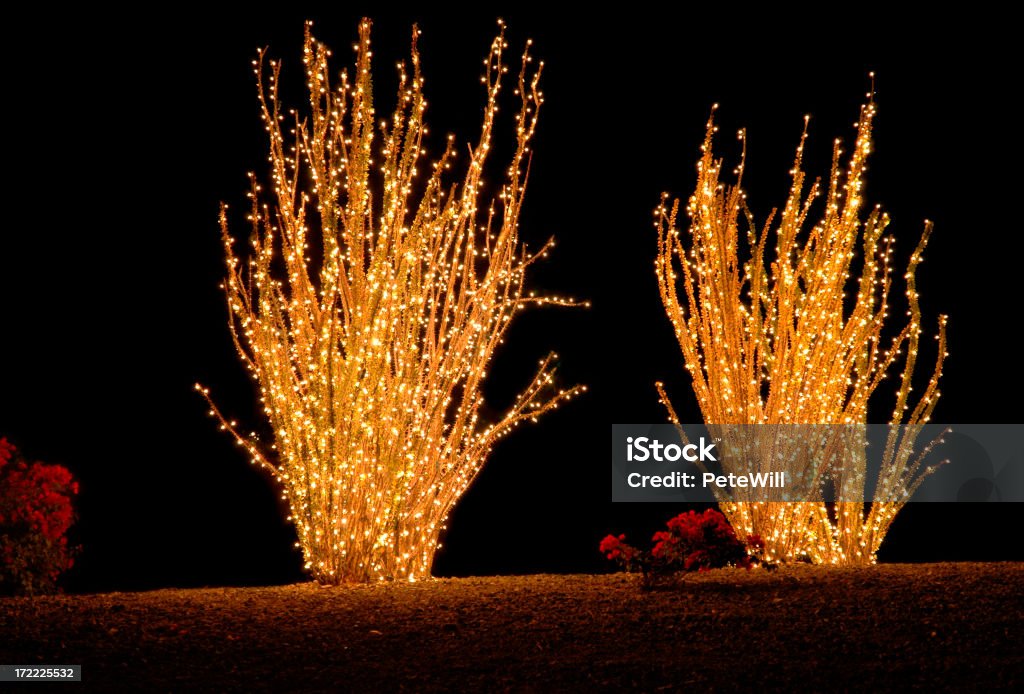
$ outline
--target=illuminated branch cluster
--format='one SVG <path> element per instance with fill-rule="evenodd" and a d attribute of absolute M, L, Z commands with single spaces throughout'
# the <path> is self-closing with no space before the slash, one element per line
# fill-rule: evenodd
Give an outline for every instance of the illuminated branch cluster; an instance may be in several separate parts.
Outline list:
<path fill-rule="evenodd" d="M 759 533 L 773 557 L 787 559 L 806 556 L 819 563 L 870 564 L 895 515 L 926 473 L 913 449 L 921 425 L 928 421 L 939 397 L 938 382 L 946 353 L 945 316 L 939 317 L 937 362 L 922 396 L 912 405 L 911 386 L 922 330 L 915 273 L 933 225 L 927 221 L 905 274 L 909 321 L 889 342 L 882 334 L 890 308 L 892 237 L 882 235 L 890 219 L 877 205 L 863 214 L 863 189 L 876 107 L 871 99 L 861 109 L 855 144 L 844 169 L 840 142 L 836 140 L 827 190 L 817 180 L 809 184 L 801 167 L 807 132 L 807 119 L 791 173 L 791 187 L 785 205 L 758 228 L 746 206 L 742 183 L 745 154 L 745 131 L 739 133 L 744 152 L 732 186 L 721 182 L 722 162 L 712 157 L 713 117 L 708 121 L 695 192 L 688 201 L 689 243 L 683 244 L 677 225 L 680 203 L 665 196 L 655 213 L 660 242 L 656 268 L 663 303 L 674 328 L 705 422 L 711 425 L 764 424 L 839 424 L 860 427 L 867 423 L 867 402 L 894 363 L 903 362 L 882 470 L 871 504 L 863 503 L 865 456 L 863 447 L 840 441 L 841 460 L 820 473 L 820 481 L 843 491 L 831 517 L 825 504 L 815 500 L 799 503 L 745 501 L 742 497 L 721 498 L 723 510 L 741 534 Z M 760 458 L 764 466 L 777 459 L 799 460 L 800 437 L 788 437 L 794 454 Z M 657 388 L 672 421 L 680 423 L 661 384 Z M 764 436 L 778 444 L 778 428 L 761 427 Z M 812 221 L 818 197 L 825 198 L 818 221 Z M 837 436 L 850 437 L 851 426 L 833 428 Z M 759 464 L 734 458 L 734 465 Z"/>
<path fill-rule="evenodd" d="M 399 64 L 397 105 L 389 120 L 376 120 L 371 91 L 370 21 L 361 22 L 355 68 L 332 83 L 328 67 L 329 50 L 305 30 L 304 61 L 311 108 L 307 117 L 280 110 L 278 61 L 254 61 L 263 119 L 270 137 L 270 202 L 252 175 L 251 254 L 238 256 L 222 209 L 221 222 L 228 269 L 225 287 L 236 348 L 260 388 L 262 404 L 275 434 L 272 454 L 251 438 L 243 438 L 211 402 L 212 411 L 258 463 L 281 482 L 309 571 L 323 583 L 426 577 L 449 511 L 480 469 L 495 442 L 523 420 L 535 418 L 581 389 L 553 390 L 554 354 L 542 360 L 535 376 L 504 416 L 488 424 L 479 416 L 486 368 L 517 310 L 531 303 L 572 304 L 570 300 L 523 295 L 526 268 L 552 246 L 528 255 L 517 237 L 531 146 L 542 97 L 527 46 L 517 82 L 516 147 L 496 200 L 482 200 L 484 166 L 491 144 L 503 74 L 504 25 L 491 47 L 482 79 L 487 94 L 481 134 L 459 183 L 445 180 L 456 156 L 452 136 L 439 160 L 426 163 L 423 84 L 414 28 L 410 65 Z"/>

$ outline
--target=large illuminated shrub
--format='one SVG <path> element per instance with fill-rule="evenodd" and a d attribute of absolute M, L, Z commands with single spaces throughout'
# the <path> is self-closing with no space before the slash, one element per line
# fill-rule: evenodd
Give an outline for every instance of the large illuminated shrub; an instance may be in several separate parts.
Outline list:
<path fill-rule="evenodd" d="M 388 118 L 375 111 L 371 77 L 370 22 L 361 24 L 353 69 L 334 79 L 327 62 L 331 53 L 306 30 L 303 59 L 309 95 L 309 112 L 299 116 L 280 104 L 280 64 L 261 55 L 255 65 L 262 116 L 269 136 L 270 180 L 264 185 L 253 175 L 247 252 L 237 251 L 223 210 L 221 220 L 228 270 L 225 286 L 235 345 L 257 384 L 274 436 L 272 451 L 237 433 L 235 425 L 211 409 L 258 463 L 281 483 L 309 570 L 318 581 L 330 583 L 426 577 L 451 508 L 475 477 L 496 441 L 524 419 L 537 417 L 578 390 L 552 390 L 553 354 L 542 360 L 537 373 L 503 416 L 486 422 L 480 413 L 485 372 L 515 313 L 529 303 L 568 303 L 524 293 L 525 271 L 550 245 L 528 254 L 517 236 L 530 150 L 542 97 L 527 47 L 514 91 L 520 103 L 511 120 L 515 138 L 497 195 L 486 200 L 483 173 L 492 144 L 503 77 L 504 30 L 492 43 L 482 80 L 486 93 L 481 132 L 465 163 L 457 160 L 455 139 L 450 135 L 439 159 L 427 160 L 424 89 L 414 31 L 410 62 L 398 66 L 397 105 Z"/>

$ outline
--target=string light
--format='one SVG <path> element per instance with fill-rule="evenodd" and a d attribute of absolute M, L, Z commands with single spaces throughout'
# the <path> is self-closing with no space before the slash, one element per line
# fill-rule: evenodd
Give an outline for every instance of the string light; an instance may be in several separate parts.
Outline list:
<path fill-rule="evenodd" d="M 840 460 L 817 468 L 809 479 L 812 484 L 832 483 L 839 496 L 832 515 L 820 499 L 797 502 L 752 500 L 742 493 L 718 497 L 722 509 L 738 532 L 762 536 L 770 559 L 808 558 L 817 563 L 861 565 L 871 563 L 895 515 L 928 473 L 920 463 L 936 442 L 914 457 L 914 442 L 935 408 L 946 347 L 946 316 L 939 316 L 937 361 L 926 389 L 912 408 L 910 394 L 922 327 L 915 273 L 933 226 L 928 220 L 905 274 L 909 321 L 886 347 L 881 333 L 891 309 L 893 239 L 882 234 L 890 220 L 878 205 L 863 214 L 863 192 L 876 106 L 870 93 L 856 125 L 856 141 L 843 170 L 840 141 L 835 142 L 827 191 L 816 181 L 809 184 L 802 163 L 809 119 L 805 117 L 785 206 L 758 229 L 747 207 L 742 182 L 746 151 L 746 132 L 739 131 L 742 153 L 732 186 L 721 182 L 722 161 L 713 158 L 714 113 L 707 123 L 696 188 L 687 205 L 690 245 L 683 244 L 677 225 L 680 203 L 664 196 L 654 215 L 660 247 L 655 265 L 662 300 L 677 337 L 704 420 L 714 430 L 733 425 L 848 425 L 831 428 Z M 821 430 L 805 429 L 803 436 L 779 436 L 779 427 L 761 427 L 724 466 L 761 465 L 796 476 L 808 474 L 808 438 L 821 437 Z M 863 444 L 868 400 L 892 365 L 904 361 L 880 473 L 870 504 L 864 502 L 866 455 Z M 676 426 L 680 421 L 661 383 L 658 395 Z M 812 203 L 824 197 L 821 218 L 811 223 Z M 765 262 L 770 236 L 774 237 L 774 261 Z M 741 216 L 746 227 L 745 239 L 739 235 Z M 851 270 L 859 246 L 860 267 Z"/>
<path fill-rule="evenodd" d="M 537 304 L 577 305 L 572 299 L 524 295 L 525 270 L 554 244 L 528 255 L 517 235 L 531 145 L 543 96 L 538 87 L 542 64 L 534 68 L 527 44 L 517 82 L 516 147 L 498 196 L 489 202 L 482 197 L 484 165 L 490 151 L 503 75 L 504 23 L 491 46 L 482 80 L 487 93 L 480 139 L 470 151 L 465 175 L 456 186 L 445 178 L 457 157 L 451 135 L 439 160 L 425 165 L 426 105 L 414 28 L 410 64 L 399 63 L 397 105 L 389 120 L 378 122 L 372 97 L 370 21 L 360 24 L 354 69 L 332 85 L 328 68 L 329 51 L 306 27 L 303 58 L 310 100 L 309 117 L 283 113 L 279 95 L 280 63 L 260 55 L 254 65 L 263 120 L 270 138 L 270 195 L 251 174 L 251 253 L 237 254 L 223 208 L 220 217 L 227 268 L 226 290 L 231 332 L 240 357 L 259 386 L 262 405 L 274 432 L 273 451 L 264 450 L 255 438 L 242 436 L 210 400 L 211 412 L 253 459 L 281 483 L 309 572 L 321 583 L 412 580 L 427 576 L 450 510 L 478 473 L 495 443 L 525 419 L 533 420 L 585 388 L 555 389 L 555 354 L 543 358 L 534 377 L 504 415 L 487 424 L 480 413 L 486 368 L 518 309 Z"/>

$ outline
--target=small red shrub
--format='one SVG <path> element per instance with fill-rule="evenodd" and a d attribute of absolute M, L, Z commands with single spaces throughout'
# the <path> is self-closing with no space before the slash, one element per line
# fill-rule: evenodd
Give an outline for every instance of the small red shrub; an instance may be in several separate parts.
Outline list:
<path fill-rule="evenodd" d="M 613 535 L 606 536 L 601 542 L 599 548 L 602 553 L 610 560 L 615 561 L 622 565 L 627 570 L 635 570 L 642 567 L 638 564 L 642 557 L 642 553 L 637 549 L 630 545 L 626 541 L 626 535 L 621 534 L 617 536 Z"/>
<path fill-rule="evenodd" d="M 628 571 L 639 570 L 643 575 L 644 585 L 649 586 L 659 581 L 682 573 L 731 566 L 751 568 L 759 559 L 763 545 L 761 538 L 755 535 L 748 536 L 746 544 L 739 540 L 723 514 L 712 508 L 700 513 L 693 511 L 685 512 L 668 521 L 666 530 L 656 532 L 652 538 L 653 546 L 649 552 L 644 552 L 625 543 L 625 535 L 609 535 L 600 543 L 600 551 L 610 560 L 614 561 Z"/>
<path fill-rule="evenodd" d="M 74 520 L 72 499 L 78 492 L 78 484 L 67 469 L 61 466 L 27 462 L 6 438 L 0 438 L 0 594 L 32 594 L 54 592 L 60 575 L 73 566 L 74 549 L 70 547 L 66 535 Z"/>

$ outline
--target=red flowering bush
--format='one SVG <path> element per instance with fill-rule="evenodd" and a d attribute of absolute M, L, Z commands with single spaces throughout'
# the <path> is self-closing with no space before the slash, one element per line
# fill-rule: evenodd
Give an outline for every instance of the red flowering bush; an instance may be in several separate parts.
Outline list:
<path fill-rule="evenodd" d="M 54 592 L 59 576 L 73 565 L 74 550 L 69 546 L 66 534 L 74 520 L 72 497 L 78 493 L 78 484 L 67 469 L 59 465 L 47 465 L 39 462 L 28 463 L 5 438 L 0 438 L 0 594 L 32 594 Z"/>
<path fill-rule="evenodd" d="M 693 511 L 685 512 L 668 521 L 666 530 L 656 532 L 651 540 L 655 543 L 650 551 L 642 551 L 626 543 L 626 535 L 609 535 L 600 543 L 600 550 L 609 560 L 614 561 L 628 571 L 642 572 L 644 585 L 648 587 L 664 579 L 674 577 L 681 573 L 730 566 L 749 568 L 760 561 L 763 542 L 757 535 L 748 536 L 746 544 L 739 540 L 723 514 L 711 508 L 701 513 Z"/>
<path fill-rule="evenodd" d="M 627 571 L 637 570 L 642 568 L 640 561 L 642 557 L 642 553 L 638 550 L 625 542 L 626 537 L 623 533 L 618 536 L 608 535 L 601 541 L 599 549 L 609 559 L 617 562 L 624 566 Z"/>

